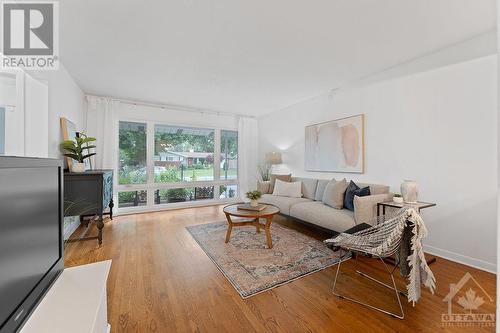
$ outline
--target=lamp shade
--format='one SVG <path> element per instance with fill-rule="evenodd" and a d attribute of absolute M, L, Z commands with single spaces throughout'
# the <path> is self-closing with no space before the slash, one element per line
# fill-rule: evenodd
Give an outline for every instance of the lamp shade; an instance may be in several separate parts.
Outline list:
<path fill-rule="evenodd" d="M 282 156 L 280 152 L 268 152 L 270 153 L 266 153 L 265 157 L 266 163 L 273 165 L 280 164 L 282 164 Z"/>

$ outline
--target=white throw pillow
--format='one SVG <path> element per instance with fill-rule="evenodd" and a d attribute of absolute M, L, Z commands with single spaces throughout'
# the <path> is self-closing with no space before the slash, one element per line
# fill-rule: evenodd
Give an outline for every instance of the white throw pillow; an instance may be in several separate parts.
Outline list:
<path fill-rule="evenodd" d="M 281 196 L 297 198 L 301 198 L 302 196 L 302 183 L 301 181 L 293 182 L 285 182 L 278 179 L 276 179 L 274 190 L 272 194 L 277 196 Z"/>

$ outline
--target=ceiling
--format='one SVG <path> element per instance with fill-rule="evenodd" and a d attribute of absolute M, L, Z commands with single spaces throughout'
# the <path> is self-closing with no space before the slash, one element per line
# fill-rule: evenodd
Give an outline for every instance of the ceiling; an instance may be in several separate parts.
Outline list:
<path fill-rule="evenodd" d="M 185 0 L 181 1 L 93 0 L 66 0 L 60 2 L 60 50 L 62 62 L 81 87 L 86 93 L 158 103 L 180 105 L 256 116 L 291 105 L 359 78 L 493 29 L 496 24 L 495 0 L 316 0 L 302 1 L 280 0 Z"/>

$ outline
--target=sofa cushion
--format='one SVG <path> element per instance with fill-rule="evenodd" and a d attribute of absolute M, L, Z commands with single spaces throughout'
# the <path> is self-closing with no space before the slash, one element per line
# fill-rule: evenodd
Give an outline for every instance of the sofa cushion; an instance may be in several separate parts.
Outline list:
<path fill-rule="evenodd" d="M 344 202 L 344 195 L 347 188 L 347 183 L 345 179 L 340 180 L 342 181 L 337 181 L 333 180 L 328 183 L 325 189 L 322 201 L 325 204 L 331 207 L 338 209 L 342 209 Z"/>
<path fill-rule="evenodd" d="M 294 182 L 285 182 L 278 179 L 277 179 L 275 183 L 274 192 L 273 190 L 273 195 L 289 197 L 296 198 L 301 198 L 302 196 L 302 182 L 298 181 Z"/>
<path fill-rule="evenodd" d="M 324 191 L 327 185 L 330 181 L 331 180 L 319 179 L 317 184 L 316 191 L 314 199 L 316 201 L 322 201 L 324 193 Z M 335 181 L 335 179 L 331 179 L 334 181 Z"/>
<path fill-rule="evenodd" d="M 315 195 L 318 182 L 318 180 L 313 178 L 292 177 L 292 181 L 295 182 L 299 181 L 302 182 L 302 191 L 303 197 L 313 200 L 315 199 Z"/>
<path fill-rule="evenodd" d="M 386 202 L 392 200 L 393 195 L 389 193 L 387 194 L 381 194 L 365 196 L 363 197 L 355 196 L 353 201 L 354 205 L 354 212 L 356 223 L 363 223 L 374 224 L 374 218 L 377 214 L 377 204 L 382 202 Z"/>
<path fill-rule="evenodd" d="M 305 198 L 294 198 L 288 197 L 276 196 L 269 194 L 264 194 L 259 201 L 263 203 L 271 204 L 277 206 L 280 210 L 280 214 L 290 215 L 290 207 L 298 203 L 310 202 L 312 200 Z"/>
<path fill-rule="evenodd" d="M 298 203 L 291 206 L 290 211 L 291 216 L 304 221 L 329 229 L 338 232 L 342 232 L 354 226 L 355 224 L 354 213 L 348 210 L 344 209 L 339 210 L 326 205 L 321 202 L 315 201 L 310 202 Z"/>
<path fill-rule="evenodd" d="M 287 182 L 291 182 L 292 180 L 291 174 L 285 175 L 278 175 L 272 174 L 270 178 L 270 180 L 269 193 L 273 193 L 276 179 L 278 179 Z"/>
<path fill-rule="evenodd" d="M 344 207 L 350 211 L 354 211 L 354 206 L 353 201 L 355 196 L 363 197 L 366 196 L 370 195 L 370 188 L 369 186 L 361 188 L 357 185 L 351 180 L 346 190 L 344 200 Z"/>
<path fill-rule="evenodd" d="M 390 190 L 390 187 L 385 185 L 376 184 L 364 183 L 357 183 L 358 186 L 362 188 L 365 187 L 370 187 L 370 193 L 371 195 L 382 194 L 388 194 Z"/>

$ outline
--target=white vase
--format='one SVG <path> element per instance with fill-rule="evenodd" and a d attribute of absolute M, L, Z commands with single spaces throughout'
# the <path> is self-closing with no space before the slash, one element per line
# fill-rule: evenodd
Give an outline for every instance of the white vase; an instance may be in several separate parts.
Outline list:
<path fill-rule="evenodd" d="M 85 164 L 83 163 L 73 162 L 71 168 L 71 172 L 76 173 L 81 173 L 85 172 Z"/>
<path fill-rule="evenodd" d="M 254 199 L 256 200 L 251 200 L 250 202 L 250 206 L 253 207 L 257 207 L 259 204 L 258 200 Z"/>
<path fill-rule="evenodd" d="M 403 197 L 403 201 L 406 203 L 416 203 L 418 200 L 418 194 L 419 190 L 417 182 L 412 180 L 405 180 L 401 185 L 401 193 Z"/>

